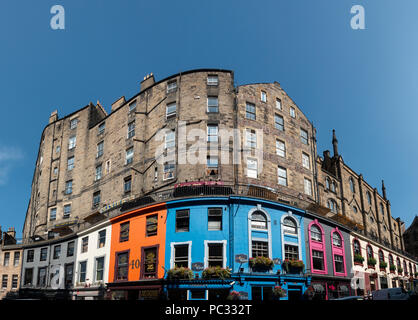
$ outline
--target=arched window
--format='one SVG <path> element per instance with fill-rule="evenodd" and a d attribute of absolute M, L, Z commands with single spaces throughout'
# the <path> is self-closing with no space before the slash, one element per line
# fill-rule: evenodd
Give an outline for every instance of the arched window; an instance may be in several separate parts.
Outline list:
<path fill-rule="evenodd" d="M 380 203 L 380 209 L 383 216 L 384 216 L 384 207 L 382 203 Z"/>
<path fill-rule="evenodd" d="M 371 246 L 369 245 L 368 244 L 366 248 L 367 252 L 367 258 L 373 258 L 373 250 Z"/>
<path fill-rule="evenodd" d="M 293 218 L 287 217 L 283 220 L 284 231 L 285 233 L 296 234 L 297 234 L 297 227 L 296 223 Z"/>
<path fill-rule="evenodd" d="M 356 206 L 353 206 L 353 212 L 355 213 L 359 212 L 358 211 Z"/>
<path fill-rule="evenodd" d="M 394 264 L 393 257 L 390 253 L 388 258 L 389 260 L 389 266 L 393 265 Z"/>
<path fill-rule="evenodd" d="M 354 181 L 352 177 L 349 178 L 350 189 L 352 193 L 355 193 L 355 188 Z"/>
<path fill-rule="evenodd" d="M 330 188 L 330 182 L 328 178 L 326 178 L 326 189 L 329 190 Z"/>
<path fill-rule="evenodd" d="M 379 250 L 378 254 L 379 256 L 379 262 L 384 262 L 385 260 L 384 259 L 384 255 L 382 250 Z"/>
<path fill-rule="evenodd" d="M 318 226 L 314 225 L 312 225 L 311 228 L 311 240 L 318 241 L 318 242 L 322 242 L 322 235 L 321 231 Z"/>
<path fill-rule="evenodd" d="M 337 232 L 333 232 L 332 238 L 332 242 L 334 246 L 338 247 L 342 247 L 342 242 L 341 237 Z"/>
<path fill-rule="evenodd" d="M 398 272 L 401 267 L 401 263 L 399 257 L 397 259 L 397 264 Z"/>
<path fill-rule="evenodd" d="M 334 201 L 336 200 L 330 199 L 327 202 L 327 207 L 332 211 L 330 212 L 337 213 L 337 203 Z"/>
<path fill-rule="evenodd" d="M 412 265 L 409 261 L 409 268 L 411 277 L 413 274 Z"/>
<path fill-rule="evenodd" d="M 264 213 L 260 211 L 255 211 L 251 216 L 251 227 L 255 229 L 258 229 L 267 230 L 267 219 Z"/>
<path fill-rule="evenodd" d="M 403 264 L 403 270 L 405 273 L 406 275 L 408 273 L 407 264 L 406 266 L 406 262 L 404 259 Z"/>
<path fill-rule="evenodd" d="M 336 192 L 336 185 L 334 181 L 333 182 L 332 180 L 331 185 L 330 187 L 332 192 Z"/>
<path fill-rule="evenodd" d="M 354 255 L 359 254 L 357 255 L 361 255 L 361 249 L 359 241 L 355 239 L 353 242 L 353 251 Z"/>
<path fill-rule="evenodd" d="M 367 191 L 366 196 L 368 204 L 371 205 L 372 203 L 371 199 L 371 195 L 369 191 Z"/>

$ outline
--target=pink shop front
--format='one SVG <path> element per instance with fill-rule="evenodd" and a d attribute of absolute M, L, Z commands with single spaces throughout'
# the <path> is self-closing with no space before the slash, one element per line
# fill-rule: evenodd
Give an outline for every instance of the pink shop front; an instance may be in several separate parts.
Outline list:
<path fill-rule="evenodd" d="M 330 300 L 344 297 L 354 295 L 354 290 L 351 289 L 351 280 L 349 279 L 345 280 L 341 279 L 334 279 L 330 278 L 328 279 L 320 277 L 312 277 L 311 286 L 315 293 L 313 299 L 316 300 Z"/>

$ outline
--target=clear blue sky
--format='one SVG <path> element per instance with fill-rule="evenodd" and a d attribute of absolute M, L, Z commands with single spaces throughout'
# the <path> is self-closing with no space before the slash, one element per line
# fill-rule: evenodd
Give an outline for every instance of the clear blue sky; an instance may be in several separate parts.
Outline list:
<path fill-rule="evenodd" d="M 198 0 L 182 1 L 98 1 L 88 0 L 21 1 L 1 0 L 0 5 L 0 101 L 2 124 L 0 128 L 0 224 L 5 228 L 15 226 L 20 236 L 28 203 L 34 166 L 41 134 L 51 112 L 57 108 L 61 117 L 99 99 L 109 112 L 111 103 L 121 96 L 130 97 L 138 92 L 140 79 L 152 71 L 158 80 L 180 71 L 197 68 L 222 68 L 234 70 L 237 84 L 278 81 L 318 129 L 318 153 L 331 148 L 331 129 L 336 128 L 340 153 L 348 164 L 381 192 L 381 179 L 385 181 L 394 217 L 400 217 L 409 225 L 417 212 L 418 184 L 417 148 L 418 90 L 418 0 L 388 1 L 342 0 L 252 1 Z M 350 7 L 359 3 L 365 7 L 366 30 L 352 30 L 350 26 Z M 57 3 L 65 7 L 65 30 L 50 29 L 51 7 Z"/>

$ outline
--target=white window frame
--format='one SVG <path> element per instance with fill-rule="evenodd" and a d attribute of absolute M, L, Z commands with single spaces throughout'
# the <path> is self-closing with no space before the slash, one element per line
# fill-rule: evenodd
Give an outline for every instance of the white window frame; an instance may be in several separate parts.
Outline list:
<path fill-rule="evenodd" d="M 222 268 L 226 268 L 227 262 L 227 257 L 226 253 L 227 245 L 227 240 L 204 240 L 204 246 L 205 250 L 204 257 L 204 268 L 207 268 L 208 266 L 209 254 L 209 244 L 222 244 L 223 246 L 223 255 Z"/>
<path fill-rule="evenodd" d="M 190 270 L 191 266 L 191 259 L 192 245 L 192 241 L 187 241 L 183 242 L 171 242 L 170 245 L 171 250 L 170 263 L 170 267 L 171 269 L 174 268 L 175 250 L 175 246 L 180 245 L 188 245 L 188 267 Z"/>
<path fill-rule="evenodd" d="M 258 159 L 252 158 L 247 158 L 247 177 L 252 178 L 258 179 Z M 253 166 L 255 163 L 255 169 Z M 251 165 L 251 161 L 253 164 Z M 250 168 L 250 164 L 251 166 Z M 255 176 L 254 174 L 255 172 Z"/>
<path fill-rule="evenodd" d="M 284 186 L 288 186 L 287 169 L 283 167 L 279 166 L 277 167 L 278 185 Z M 281 172 L 280 170 L 286 174 L 284 176 L 280 174 Z M 281 181 L 285 181 L 285 184 L 281 183 Z"/>
<path fill-rule="evenodd" d="M 263 90 L 261 90 L 260 93 L 260 98 L 261 102 L 262 102 L 266 103 L 267 101 L 267 92 Z"/>
<path fill-rule="evenodd" d="M 131 147 L 127 149 L 126 148 L 125 155 L 125 164 L 129 164 L 133 162 L 134 154 L 134 149 L 135 148 Z M 128 153 L 129 150 L 132 150 L 132 152 Z"/>
<path fill-rule="evenodd" d="M 311 196 L 312 196 L 312 191 L 313 193 L 312 186 L 312 181 L 310 179 L 306 178 L 304 178 L 304 191 L 306 195 Z M 307 189 L 308 188 L 310 189 Z"/>
<path fill-rule="evenodd" d="M 207 80 L 207 85 L 210 86 L 218 86 L 219 82 L 219 80 L 218 75 L 208 75 Z M 215 80 L 216 78 L 216 82 Z"/>
<path fill-rule="evenodd" d="M 307 153 L 303 152 L 302 153 L 302 166 L 306 169 L 310 170 L 310 157 Z"/>
<path fill-rule="evenodd" d="M 166 119 L 168 119 L 172 117 L 175 117 L 177 113 L 177 106 L 176 102 L 173 102 L 166 105 Z M 174 111 L 169 111 L 170 108 L 171 110 L 174 106 Z"/>
<path fill-rule="evenodd" d="M 69 150 L 71 150 L 75 148 L 76 146 L 76 136 L 72 136 L 69 138 L 68 149 Z"/>
<path fill-rule="evenodd" d="M 286 145 L 284 141 L 277 139 L 276 140 L 276 154 L 284 158 L 286 157 Z"/>

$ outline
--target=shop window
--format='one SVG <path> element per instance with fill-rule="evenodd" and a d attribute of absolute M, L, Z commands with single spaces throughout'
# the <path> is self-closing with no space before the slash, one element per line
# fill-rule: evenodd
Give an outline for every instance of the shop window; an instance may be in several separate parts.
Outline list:
<path fill-rule="evenodd" d="M 153 247 L 149 248 L 143 249 L 142 256 L 142 278 L 156 278 L 157 276 L 157 260 L 158 248 L 156 247 Z"/>
<path fill-rule="evenodd" d="M 158 216 L 156 213 L 155 215 L 151 215 L 146 217 L 146 237 L 158 235 L 157 234 L 158 226 Z"/>
<path fill-rule="evenodd" d="M 129 222 L 125 222 L 125 223 L 120 224 L 120 242 L 124 242 L 129 240 L 129 230 L 130 224 Z"/>
<path fill-rule="evenodd" d="M 224 247 L 223 243 L 209 243 L 208 245 L 207 243 L 208 259 L 208 267 L 215 267 L 219 266 L 220 267 L 224 267 L 224 263 L 223 254 Z"/>
<path fill-rule="evenodd" d="M 128 280 L 128 267 L 129 257 L 129 253 L 127 250 L 126 252 L 122 252 L 116 253 L 116 277 L 116 281 L 124 280 Z"/>
<path fill-rule="evenodd" d="M 174 267 L 185 267 L 185 268 L 189 267 L 189 245 L 187 244 L 183 244 L 179 245 L 174 245 Z"/>

